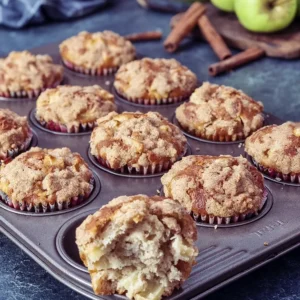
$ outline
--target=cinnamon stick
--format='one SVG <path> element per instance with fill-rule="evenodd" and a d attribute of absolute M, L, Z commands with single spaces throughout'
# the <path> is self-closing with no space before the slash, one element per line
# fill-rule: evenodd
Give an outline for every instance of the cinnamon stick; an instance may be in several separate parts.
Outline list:
<path fill-rule="evenodd" d="M 132 42 L 146 41 L 155 40 L 160 40 L 162 37 L 162 32 L 158 31 L 151 31 L 147 32 L 137 33 L 131 34 L 124 36 L 124 38 Z"/>
<path fill-rule="evenodd" d="M 199 19 L 198 21 L 198 25 L 201 32 L 204 37 L 210 45 L 213 50 L 220 60 L 223 60 L 228 58 L 232 56 L 232 54 L 230 50 L 225 43 L 223 39 L 214 27 L 207 16 L 203 14 Z"/>
<path fill-rule="evenodd" d="M 206 10 L 206 7 L 202 4 L 198 2 L 194 2 L 184 14 L 183 16 L 175 26 L 165 41 L 164 44 L 165 49 L 169 52 L 175 52 L 177 49 L 180 43 L 192 30 L 195 27 L 200 16 L 204 14 Z"/>
<path fill-rule="evenodd" d="M 219 74 L 233 69 L 240 66 L 244 65 L 261 57 L 265 55 L 265 51 L 259 48 L 254 47 L 246 50 L 225 60 L 219 62 L 214 64 L 210 65 L 208 71 L 211 76 L 215 76 Z"/>

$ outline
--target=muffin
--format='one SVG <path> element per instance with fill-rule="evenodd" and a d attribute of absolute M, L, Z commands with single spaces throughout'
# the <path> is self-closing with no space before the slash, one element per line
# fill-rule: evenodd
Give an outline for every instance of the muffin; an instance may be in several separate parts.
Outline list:
<path fill-rule="evenodd" d="M 98 118 L 102 117 L 115 110 L 114 96 L 99 86 L 95 85 L 86 87 L 76 86 L 59 86 L 55 88 L 44 91 L 38 98 L 36 108 L 36 119 L 40 122 L 42 126 L 54 131 L 74 133 L 89 131 L 94 127 Z"/>
<path fill-rule="evenodd" d="M 188 156 L 173 165 L 170 171 L 161 178 L 165 196 L 177 200 L 191 213 L 197 221 L 206 222 L 211 224 L 234 223 L 257 214 L 264 205 L 266 198 L 263 175 L 243 157 L 221 156 Z"/>
<path fill-rule="evenodd" d="M 0 109 L 0 161 L 6 161 L 16 156 L 21 152 L 27 150 L 31 142 L 33 136 L 26 117 L 22 117 L 15 113 L 7 109 Z"/>
<path fill-rule="evenodd" d="M 263 103 L 255 101 L 241 91 L 227 86 L 212 84 L 206 82 L 192 94 L 189 102 L 183 104 L 176 109 L 176 117 L 182 128 L 186 131 L 197 137 L 209 140 L 224 142 L 241 140 L 245 138 L 262 126 L 264 119 L 262 114 L 263 108 Z"/>
<path fill-rule="evenodd" d="M 43 212 L 61 210 L 76 206 L 88 198 L 93 188 L 93 180 L 92 173 L 83 159 L 78 153 L 72 153 L 69 148 L 51 149 L 43 149 L 35 147 L 21 154 L 11 162 L 3 166 L 0 171 L 0 192 L 1 200 L 10 206 L 18 210 L 27 211 Z"/>
<path fill-rule="evenodd" d="M 187 145 L 187 140 L 178 128 L 157 112 L 149 112 L 145 114 L 138 112 L 126 112 L 119 114 L 112 112 L 106 116 L 97 120 L 98 125 L 92 132 L 90 143 L 91 154 L 97 158 L 100 163 L 104 166 L 122 173 L 137 174 L 154 174 L 169 169 L 171 165 L 185 154 Z"/>
<path fill-rule="evenodd" d="M 149 197 L 145 195 L 136 195 L 134 196 L 122 196 L 112 200 L 93 215 L 88 216 L 82 224 L 76 229 L 76 242 L 78 246 L 81 259 L 90 272 L 93 290 L 98 295 L 125 294 L 130 299 L 143 300 L 141 299 L 158 300 L 163 296 L 168 296 L 187 279 L 195 262 L 198 251 L 193 245 L 197 238 L 197 233 L 193 219 L 177 201 L 157 196 Z"/>
<path fill-rule="evenodd" d="M 287 122 L 281 125 L 276 125 L 266 126 L 260 129 L 247 138 L 245 142 L 245 150 L 252 158 L 256 166 L 263 172 L 279 181 L 282 181 L 296 183 L 300 183 L 300 122 L 296 123 L 292 122 Z"/>
<path fill-rule="evenodd" d="M 59 65 L 53 64 L 52 58 L 48 55 L 34 55 L 27 51 L 23 51 L 21 52 L 12 52 L 5 58 L 0 58 L 0 96 L 5 97 L 19 97 L 32 98 L 39 95 L 44 89 L 57 86 L 63 79 L 63 68 Z"/>
<path fill-rule="evenodd" d="M 69 68 L 77 72 L 93 75 L 105 75 L 113 73 L 122 65 L 133 60 L 136 54 L 135 48 L 132 43 L 116 33 L 111 31 L 107 31 L 92 33 L 86 32 L 84 31 L 75 36 L 69 38 L 62 42 L 59 46 L 61 57 L 65 65 Z"/>
<path fill-rule="evenodd" d="M 174 59 L 158 59 L 144 58 L 144 59 L 133 61 L 122 66 L 118 71 L 115 76 L 114 86 L 117 93 L 128 101 L 141 104 L 158 104 L 175 103 L 183 100 L 189 97 L 195 89 L 197 85 L 197 77 L 193 72 Z"/>

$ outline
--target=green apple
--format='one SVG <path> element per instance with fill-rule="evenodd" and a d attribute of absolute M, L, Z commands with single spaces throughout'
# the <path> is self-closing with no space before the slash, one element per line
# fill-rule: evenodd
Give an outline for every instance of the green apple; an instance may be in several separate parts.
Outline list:
<path fill-rule="evenodd" d="M 298 5 L 298 9 L 297 16 L 300 17 L 300 0 L 298 0 L 298 4 L 296 5 Z"/>
<path fill-rule="evenodd" d="M 295 17 L 297 10 L 297 0 L 235 0 L 235 11 L 238 18 L 241 24 L 247 29 L 251 31 L 258 32 L 275 32 L 283 29 L 290 25 Z"/>
<path fill-rule="evenodd" d="M 235 0 L 211 0 L 212 3 L 218 8 L 224 11 L 229 12 L 233 12 L 234 10 L 234 4 Z"/>

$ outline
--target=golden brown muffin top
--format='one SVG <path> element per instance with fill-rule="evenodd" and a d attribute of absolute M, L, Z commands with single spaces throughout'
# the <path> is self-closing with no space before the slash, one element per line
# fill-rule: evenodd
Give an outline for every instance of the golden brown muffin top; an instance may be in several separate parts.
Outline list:
<path fill-rule="evenodd" d="M 108 161 L 113 169 L 117 169 L 126 166 L 149 166 L 153 164 L 158 164 L 171 161 L 174 162 L 183 155 L 186 149 L 186 139 L 179 129 L 157 112 L 149 112 L 144 114 L 137 112 L 124 112 L 120 114 L 113 112 L 102 118 L 98 119 L 98 126 L 93 130 L 90 142 L 91 148 L 91 152 L 94 156 L 103 158 Z"/>
<path fill-rule="evenodd" d="M 149 197 L 145 195 L 136 195 L 132 196 L 122 196 L 114 199 L 94 214 L 87 217 L 81 225 L 76 229 L 76 240 L 81 258 L 90 272 L 93 289 L 96 294 L 125 294 L 130 299 L 161 299 L 161 297 L 170 295 L 175 287 L 179 288 L 181 284 L 189 275 L 198 253 L 197 249 L 193 244 L 197 237 L 197 231 L 194 221 L 184 208 L 177 201 L 157 196 Z"/>
<path fill-rule="evenodd" d="M 259 163 L 278 172 L 285 174 L 293 173 L 300 174 L 300 122 L 287 122 L 281 125 L 274 125 L 266 126 L 260 129 L 247 138 L 245 142 L 245 151 L 255 159 Z"/>
<path fill-rule="evenodd" d="M 16 92 L 21 91 L 27 91 L 41 89 L 52 86 L 62 81 L 63 77 L 63 67 L 59 65 L 53 64 L 52 58 L 48 55 L 34 55 L 27 51 L 20 52 L 12 52 L 5 58 L 0 58 L 0 91 L 6 92 L 7 91 L 12 91 Z"/>
<path fill-rule="evenodd" d="M 177 119 L 183 127 L 190 131 L 196 131 L 196 135 L 203 135 L 208 137 L 216 135 L 241 136 L 246 137 L 252 132 L 259 128 L 263 125 L 263 118 L 262 114 L 263 108 L 263 103 L 255 101 L 241 91 L 233 88 L 221 85 L 221 86 L 204 82 L 202 86 L 195 90 L 195 92 L 190 96 L 190 101 L 181 105 L 176 111 L 176 117 Z"/>
<path fill-rule="evenodd" d="M 15 113 L 7 109 L 0 109 L 0 155 L 1 153 L 5 154 L 8 150 L 17 148 L 23 145 L 26 140 L 31 134 L 31 132 L 26 117 L 22 117 Z"/>
<path fill-rule="evenodd" d="M 82 86 L 67 86 L 63 85 L 52 89 L 48 89 L 41 94 L 37 100 L 37 106 L 36 115 L 39 120 L 48 122 L 53 121 L 57 123 L 65 125 L 68 129 L 74 125 L 83 124 L 96 121 L 97 119 L 106 115 L 110 112 L 116 110 L 116 107 L 114 103 L 114 96 L 97 85 L 81 87 Z"/>
<path fill-rule="evenodd" d="M 76 241 L 77 245 L 83 245 L 92 241 L 104 231 L 106 226 L 110 223 L 118 224 L 116 227 L 129 223 L 136 224 L 140 223 L 148 214 L 155 215 L 164 222 L 167 227 L 176 234 L 180 234 L 191 243 L 197 239 L 197 231 L 193 220 L 184 208 L 177 201 L 159 196 L 154 196 L 150 197 L 145 195 L 139 194 L 140 195 L 128 196 L 122 196 L 115 198 L 91 216 L 90 214 L 76 230 Z M 179 226 L 173 227 L 172 217 L 177 221 Z"/>
<path fill-rule="evenodd" d="M 35 147 L 22 154 L 6 165 L 1 168 L 0 173 L 0 190 L 6 194 L 14 202 L 24 202 L 27 204 L 51 204 L 69 201 L 73 197 L 88 195 L 92 188 L 91 182 L 92 174 L 88 167 L 87 163 L 83 159 L 78 153 L 72 153 L 69 148 L 46 149 Z"/>
<path fill-rule="evenodd" d="M 135 48 L 130 41 L 127 40 L 118 34 L 111 31 L 107 31 L 91 33 L 84 31 L 75 36 L 68 38 L 59 45 L 61 56 L 68 61 L 78 66 L 81 66 L 85 68 L 92 69 L 97 68 L 97 69 L 118 67 L 134 59 L 136 54 Z"/>
<path fill-rule="evenodd" d="M 260 208 L 262 203 L 264 190 L 264 180 L 262 175 L 243 157 L 222 156 L 188 156 L 173 165 L 169 172 L 164 175 L 161 180 L 164 187 L 164 192 L 166 196 L 179 201 L 188 211 L 193 212 L 197 215 L 211 215 L 219 217 L 230 217 L 244 214 L 257 212 Z"/>
<path fill-rule="evenodd" d="M 143 58 L 143 59 L 134 61 L 126 64 L 121 67 L 116 74 L 114 85 L 118 93 L 129 99 L 160 99 L 188 97 L 194 90 L 197 84 L 197 77 L 193 72 L 174 59 L 160 59 Z"/>

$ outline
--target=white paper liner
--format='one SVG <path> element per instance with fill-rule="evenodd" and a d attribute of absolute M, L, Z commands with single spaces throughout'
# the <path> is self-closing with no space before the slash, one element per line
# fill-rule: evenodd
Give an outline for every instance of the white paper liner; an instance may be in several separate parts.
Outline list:
<path fill-rule="evenodd" d="M 174 162 L 169 161 L 162 163 L 158 164 L 154 164 L 144 167 L 146 166 L 134 166 L 136 167 L 125 166 L 119 169 L 115 169 L 111 168 L 110 163 L 102 158 L 96 158 L 100 165 L 104 167 L 122 174 L 128 174 L 135 175 L 133 174 L 146 175 L 151 175 L 163 172 L 170 169 L 173 163 Z"/>
<path fill-rule="evenodd" d="M 106 76 L 115 73 L 118 69 L 120 67 L 104 68 L 95 68 L 91 69 L 78 66 L 62 58 L 62 60 L 65 66 L 73 71 L 83 74 L 95 76 Z"/>
<path fill-rule="evenodd" d="M 192 214 L 192 218 L 193 216 L 194 220 L 200 223 L 204 223 L 212 225 L 218 225 L 225 224 L 227 225 L 232 223 L 236 223 L 249 219 L 258 215 L 264 206 L 267 200 L 268 196 L 267 188 L 266 190 L 265 188 L 263 195 L 263 197 L 261 205 L 258 211 L 249 213 L 247 214 L 242 214 L 230 217 L 220 217 L 204 214 L 206 215 L 201 215 L 199 216 L 193 213 Z"/>
<path fill-rule="evenodd" d="M 61 82 L 62 81 L 58 81 L 53 84 L 49 86 L 47 86 L 43 88 L 25 91 L 13 91 L 7 90 L 6 92 L 0 91 L 0 97 L 11 98 L 34 98 L 39 96 L 42 92 L 48 88 L 54 88 L 58 86 Z"/>
<path fill-rule="evenodd" d="M 70 133 L 74 133 L 87 132 L 92 131 L 92 130 L 97 124 L 97 122 L 80 123 L 77 125 L 72 125 L 71 127 L 67 127 L 66 125 L 61 124 L 51 121 L 45 122 L 47 121 L 39 120 L 36 116 L 36 120 L 40 123 L 40 125 L 49 130 L 57 132 Z"/>
<path fill-rule="evenodd" d="M 42 204 L 43 203 L 32 204 L 34 203 L 27 204 L 24 202 L 14 203 L 7 195 L 7 194 L 0 190 L 0 200 L 8 206 L 17 210 L 31 212 L 39 213 L 43 213 L 59 211 L 74 207 L 81 204 L 82 203 L 88 199 L 92 192 L 94 188 L 94 181 L 93 177 L 90 181 L 90 183 L 91 187 L 88 195 L 80 195 L 72 198 L 68 201 L 59 202 Z"/>
<path fill-rule="evenodd" d="M 285 174 L 278 172 L 271 168 L 268 168 L 260 164 L 254 159 L 250 155 L 250 157 L 252 160 L 254 165 L 263 173 L 273 178 L 279 182 L 281 182 L 300 183 L 300 173 L 294 174 L 296 173 Z"/>
<path fill-rule="evenodd" d="M 194 136 L 205 140 L 219 142 L 232 142 L 241 141 L 245 139 L 245 135 L 243 133 L 239 133 L 231 135 L 223 134 L 217 134 L 217 133 L 210 135 L 203 134 L 202 132 L 196 132 L 196 130 L 190 130 L 186 127 L 182 125 L 181 124 L 177 118 L 177 120 L 178 122 L 184 131 Z"/>
<path fill-rule="evenodd" d="M 119 92 L 115 87 L 117 94 L 125 100 L 136 104 L 149 105 L 158 105 L 167 104 L 178 103 L 183 101 L 189 97 L 190 96 L 185 96 L 172 98 L 154 99 L 146 99 L 129 97 L 125 95 L 126 94 Z"/>

